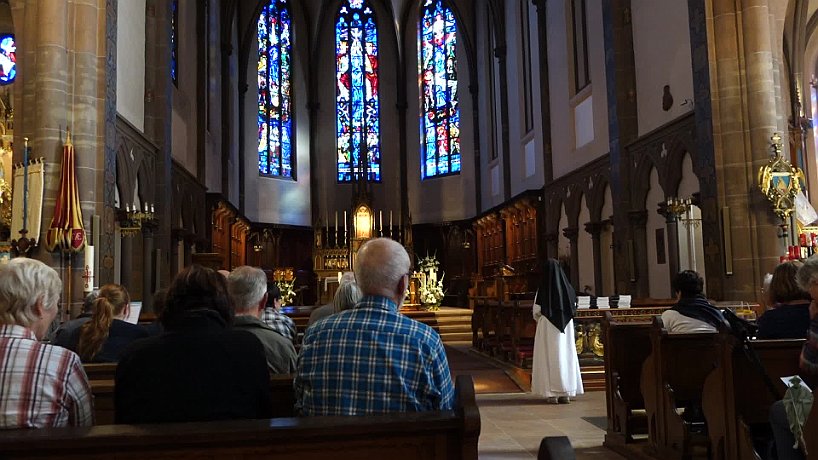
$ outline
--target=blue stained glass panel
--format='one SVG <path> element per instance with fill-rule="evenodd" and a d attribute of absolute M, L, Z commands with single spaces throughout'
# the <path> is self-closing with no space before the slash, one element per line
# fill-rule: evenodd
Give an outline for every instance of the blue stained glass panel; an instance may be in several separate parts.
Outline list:
<path fill-rule="evenodd" d="M 381 180 L 380 129 L 379 120 L 378 37 L 374 13 L 364 0 L 346 0 L 340 7 L 335 29 L 336 35 L 336 88 L 337 177 L 339 182 L 352 182 L 365 174 L 366 180 L 377 182 Z"/>
<path fill-rule="evenodd" d="M 422 155 L 421 174 L 422 179 L 459 173 L 461 168 L 460 145 L 460 115 L 458 101 L 456 42 L 457 28 L 452 10 L 446 5 L 444 0 L 422 0 L 419 30 L 418 51 L 420 98 L 421 115 L 420 120 L 420 130 Z"/>
<path fill-rule="evenodd" d="M 261 11 L 257 24 L 258 54 L 257 78 L 258 84 L 258 142 L 259 174 L 267 176 L 289 178 L 293 178 L 293 171 L 291 101 L 291 21 L 287 0 L 271 0 Z"/>

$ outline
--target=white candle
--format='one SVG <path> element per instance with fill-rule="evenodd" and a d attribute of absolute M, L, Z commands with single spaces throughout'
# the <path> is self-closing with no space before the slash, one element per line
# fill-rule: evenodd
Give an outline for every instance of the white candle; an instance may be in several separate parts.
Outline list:
<path fill-rule="evenodd" d="M 389 212 L 389 224 L 390 232 L 393 225 L 393 213 L 391 209 Z"/>
<path fill-rule="evenodd" d="M 382 211 L 383 210 L 379 211 L 379 230 L 382 234 L 383 230 L 383 215 Z"/>
<path fill-rule="evenodd" d="M 150 210 L 152 214 L 153 213 L 155 212 L 155 208 L 153 202 L 150 206 Z"/>
<path fill-rule="evenodd" d="M 83 276 L 84 281 L 84 285 L 83 292 L 86 293 L 93 291 L 94 277 L 94 246 L 86 244 L 84 253 L 85 259 L 85 268 Z"/>
<path fill-rule="evenodd" d="M 346 237 L 347 227 L 347 213 L 345 209 L 343 216 L 344 232 Z"/>
<path fill-rule="evenodd" d="M 335 214 L 335 228 L 336 236 L 339 228 L 338 225 L 338 211 L 336 211 Z"/>

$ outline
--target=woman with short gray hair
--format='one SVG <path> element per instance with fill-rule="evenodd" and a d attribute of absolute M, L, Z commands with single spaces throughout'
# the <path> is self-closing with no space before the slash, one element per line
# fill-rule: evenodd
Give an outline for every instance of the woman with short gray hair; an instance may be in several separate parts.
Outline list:
<path fill-rule="evenodd" d="M 51 323 L 57 316 L 62 283 L 54 269 L 37 260 L 24 258 L 16 258 L 0 268 L 0 382 L 0 429 L 57 427 L 66 426 L 91 426 L 94 420 L 90 386 L 78 356 L 67 349 L 41 343 Z"/>
<path fill-rule="evenodd" d="M 334 314 L 336 313 L 353 308 L 358 303 L 362 297 L 361 290 L 355 282 L 348 282 L 340 285 L 335 294 L 333 301 Z"/>

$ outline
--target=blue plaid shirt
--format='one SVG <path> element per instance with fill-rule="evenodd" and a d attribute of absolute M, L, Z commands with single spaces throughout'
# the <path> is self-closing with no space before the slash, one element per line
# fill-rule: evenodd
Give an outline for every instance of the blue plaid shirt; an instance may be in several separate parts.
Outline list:
<path fill-rule="evenodd" d="M 293 320 L 287 315 L 272 308 L 265 308 L 262 312 L 261 320 L 281 335 L 293 342 L 295 342 L 296 336 L 296 327 Z"/>
<path fill-rule="evenodd" d="M 297 374 L 295 378 L 296 412 L 301 415 L 362 415 L 412 411 L 445 410 L 452 408 L 454 392 L 450 371 L 441 339 L 432 328 L 400 314 L 396 304 L 387 298 L 378 296 L 365 296 L 354 309 L 341 312 L 313 324 L 305 334 L 297 363 Z"/>

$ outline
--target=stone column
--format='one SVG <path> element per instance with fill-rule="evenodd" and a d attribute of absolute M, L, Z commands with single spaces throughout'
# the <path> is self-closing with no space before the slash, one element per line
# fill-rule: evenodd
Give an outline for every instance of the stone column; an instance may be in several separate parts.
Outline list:
<path fill-rule="evenodd" d="M 109 62 L 105 59 L 111 45 L 109 18 L 116 6 L 116 0 L 91 0 L 83 2 L 35 1 L 10 0 L 18 43 L 18 75 L 13 91 L 16 113 L 15 122 L 14 163 L 21 163 L 23 156 L 23 137 L 29 137 L 33 158 L 42 157 L 46 163 L 41 233 L 27 235 L 42 242 L 52 218 L 57 197 L 66 127 L 70 127 L 76 152 L 75 161 L 80 203 L 83 212 L 84 226 L 89 231 L 93 214 L 102 215 L 106 204 L 103 198 L 107 155 L 105 142 L 110 133 L 106 131 L 106 94 L 115 83 L 115 77 L 107 79 Z M 64 283 L 71 283 L 69 304 L 78 302 L 82 299 L 81 256 L 71 256 L 71 267 L 61 273 Z M 104 231 L 98 251 L 103 265 L 100 270 L 101 280 L 106 281 L 107 274 L 105 263 L 112 254 L 109 235 Z M 32 250 L 31 255 L 54 267 L 60 267 L 61 254 L 47 254 L 41 246 Z"/>
<path fill-rule="evenodd" d="M 585 223 L 585 231 L 591 235 L 593 251 L 594 275 L 595 292 L 597 295 L 601 295 L 603 287 L 602 262 L 602 253 L 600 236 L 605 224 L 598 222 Z"/>
<path fill-rule="evenodd" d="M 142 305 L 143 311 L 152 312 L 153 286 L 154 262 L 153 258 L 154 240 L 154 229 L 143 227 L 142 231 L 143 245 L 142 291 L 143 291 Z"/>
<path fill-rule="evenodd" d="M 121 241 L 120 262 L 120 283 L 127 288 L 130 288 L 133 284 L 133 240 L 134 236 L 123 236 Z"/>
<path fill-rule="evenodd" d="M 558 250 L 559 232 L 553 232 L 551 233 L 546 233 L 544 237 L 546 249 L 545 250 L 545 255 L 549 258 L 558 258 Z"/>
<path fill-rule="evenodd" d="M 660 211 L 664 216 L 666 220 L 668 254 L 667 261 L 669 270 L 668 271 L 669 280 L 671 285 L 676 273 L 680 272 L 680 250 L 679 245 L 680 229 L 679 224 L 680 216 L 673 211 L 669 209 L 663 204 Z"/>
<path fill-rule="evenodd" d="M 647 235 L 646 231 L 647 217 L 647 210 L 637 210 L 628 213 L 632 238 L 627 242 L 631 249 L 624 255 L 629 259 L 626 259 L 626 267 L 633 265 L 633 271 L 629 274 L 631 287 L 630 292 L 637 297 L 649 297 L 649 291 L 648 264 L 647 247 Z"/>
<path fill-rule="evenodd" d="M 614 265 L 617 273 L 626 273 L 629 267 L 627 246 L 638 238 L 631 233 L 631 226 L 627 210 L 632 208 L 629 195 L 631 162 L 626 146 L 637 139 L 638 135 L 635 65 L 633 49 L 633 39 L 630 0 L 611 0 L 602 2 L 603 20 L 603 30 L 605 42 L 605 60 L 610 146 L 610 177 L 611 195 L 614 206 Z M 630 292 L 633 287 L 627 276 L 616 276 L 617 291 L 621 293 Z"/>
<path fill-rule="evenodd" d="M 507 50 L 505 45 L 498 45 L 494 51 L 495 56 L 498 60 L 500 81 L 501 108 L 501 138 L 503 153 L 503 181 L 504 201 L 508 201 L 511 197 L 510 154 L 509 150 L 510 140 L 510 131 L 508 117 L 508 82 L 506 56 Z M 504 17 L 503 14 L 498 16 Z"/>
<path fill-rule="evenodd" d="M 714 165 L 718 188 L 711 190 L 702 181 L 703 223 L 711 221 L 709 214 L 724 206 L 729 208 L 732 218 L 729 230 L 733 243 L 733 276 L 724 276 L 722 262 L 707 255 L 708 292 L 723 291 L 722 297 L 732 299 L 753 299 L 760 286 L 763 273 L 776 264 L 785 247 L 777 237 L 778 218 L 772 213 L 770 205 L 757 189 L 756 178 L 759 167 L 767 162 L 770 152 L 770 136 L 779 129 L 778 120 L 782 117 L 776 100 L 781 94 L 781 87 L 776 83 L 773 66 L 775 55 L 769 0 L 693 0 L 689 3 L 696 97 L 697 140 L 705 158 L 712 158 L 705 163 Z M 711 243 L 706 243 L 706 254 L 714 254 L 709 248 Z M 712 243 L 716 248 L 722 244 L 720 238 Z M 715 255 L 720 258 L 724 251 L 722 247 Z M 705 235 L 709 235 L 711 229 L 703 228 Z M 717 200 L 718 206 L 708 200 Z"/>
<path fill-rule="evenodd" d="M 540 95 L 541 127 L 543 138 L 543 166 L 545 183 L 549 183 L 553 178 L 552 148 L 550 102 L 550 86 L 548 66 L 547 11 L 546 0 L 532 0 L 537 12 L 537 25 L 539 52 L 540 80 Z"/>
<path fill-rule="evenodd" d="M 569 240 L 571 249 L 571 259 L 570 272 L 569 276 L 572 284 L 577 290 L 579 287 L 579 270 L 578 266 L 579 262 L 578 249 L 577 243 L 578 237 L 578 227 L 569 227 L 564 229 L 563 230 L 563 235 Z"/>

